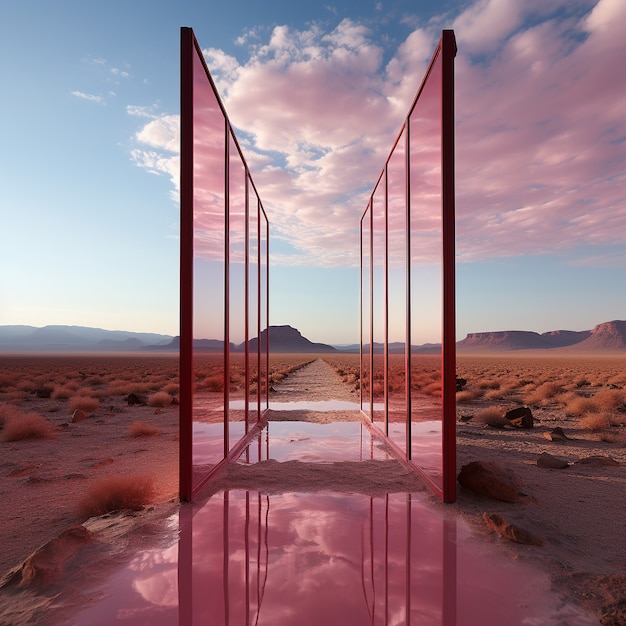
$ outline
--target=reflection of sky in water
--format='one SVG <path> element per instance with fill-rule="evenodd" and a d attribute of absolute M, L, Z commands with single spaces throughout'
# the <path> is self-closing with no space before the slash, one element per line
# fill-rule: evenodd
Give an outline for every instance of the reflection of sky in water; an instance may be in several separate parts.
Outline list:
<path fill-rule="evenodd" d="M 493 624 L 528 624 L 586 626 L 596 623 L 550 592 L 549 576 L 495 552 L 493 546 L 480 542 L 462 521 L 434 506 L 427 492 L 373 497 L 361 494 L 339 494 L 328 492 L 263 494 L 253 491 L 235 490 L 215 494 L 206 502 L 182 507 L 179 528 L 170 530 L 170 539 L 163 548 L 143 551 L 110 578 L 94 605 L 82 611 L 70 622 L 79 626 L 116 623 L 133 624 L 203 626 L 210 624 L 256 624 L 268 626 L 317 626 L 321 624 L 418 624 L 422 626 Z"/>
<path fill-rule="evenodd" d="M 327 400 L 325 401 L 299 401 L 289 402 L 269 401 L 269 409 L 276 411 L 313 411 L 318 412 L 341 411 L 360 411 L 360 404 L 354 402 L 335 400 Z M 228 403 L 231 410 L 245 410 L 245 405 L 243 400 L 235 400 Z M 381 410 L 384 408 L 382 404 L 377 403 L 374 408 Z M 223 410 L 222 406 L 217 410 Z"/>
<path fill-rule="evenodd" d="M 269 440 L 269 458 L 280 461 L 297 460 L 308 462 L 354 461 L 366 459 L 383 460 L 392 458 L 378 439 L 374 437 L 361 422 L 335 422 L 327 424 L 319 424 L 307 422 L 270 422 L 267 428 L 267 436 Z M 262 439 L 266 436 L 263 431 L 260 435 Z"/>

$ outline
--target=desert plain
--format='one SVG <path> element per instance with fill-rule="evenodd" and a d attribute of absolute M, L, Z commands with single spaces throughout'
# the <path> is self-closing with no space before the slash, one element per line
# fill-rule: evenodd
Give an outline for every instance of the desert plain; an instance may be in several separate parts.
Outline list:
<path fill-rule="evenodd" d="M 514 503 L 494 499 L 458 485 L 457 503 L 443 506 L 433 497 L 433 506 L 452 507 L 507 558 L 530 561 L 549 573 L 554 587 L 606 625 L 626 624 L 626 508 L 623 503 L 626 484 L 626 358 L 623 354 L 550 356 L 528 353 L 458 356 L 457 377 L 463 381 L 457 393 L 457 472 L 472 461 L 495 463 L 515 475 L 525 495 Z M 178 358 L 172 355 L 12 355 L 0 356 L 0 527 L 3 538 L 0 566 L 5 581 L 39 548 L 68 529 L 116 508 L 132 508 L 135 524 L 178 507 Z M 323 378 L 308 386 L 288 384 L 305 371 L 302 367 L 321 359 L 327 364 L 328 387 L 334 399 L 358 402 L 360 391 L 360 356 L 334 353 L 330 355 L 273 355 L 269 364 L 270 391 L 292 399 L 329 399 Z M 217 407 L 223 395 L 223 377 L 219 357 L 207 356 L 195 363 L 195 391 Z M 435 401 L 441 395 L 436 358 L 417 359 L 412 385 Z M 484 521 L 495 514 L 538 540 L 527 545 L 505 539 Z M 399 358 L 390 359 L 390 402 L 402 397 L 404 382 Z M 231 397 L 241 395 L 245 381 L 244 368 L 234 359 L 230 379 Z M 517 427 L 505 416 L 509 410 L 526 406 L 532 414 L 532 426 Z M 120 477 L 131 480 L 124 486 L 129 500 L 116 501 L 112 494 Z M 5 589 L 0 589 L 0 624 L 3 616 Z M 374 394 L 381 394 L 380 381 L 374 377 Z M 249 372 L 254 389 L 258 381 L 255 371 Z M 305 413 L 301 419 L 317 419 Z"/>

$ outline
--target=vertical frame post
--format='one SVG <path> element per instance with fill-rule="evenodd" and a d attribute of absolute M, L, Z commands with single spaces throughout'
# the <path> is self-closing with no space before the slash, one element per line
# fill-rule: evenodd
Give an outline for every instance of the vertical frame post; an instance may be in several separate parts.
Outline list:
<path fill-rule="evenodd" d="M 442 352 L 443 398 L 443 498 L 445 502 L 454 502 L 456 498 L 456 340 L 455 317 L 455 154 L 454 113 L 454 60 L 457 49 L 453 30 L 444 30 L 442 35 L 442 168 L 443 258 L 443 346 Z"/>
<path fill-rule="evenodd" d="M 180 66 L 181 80 L 181 133 L 180 186 L 180 325 L 179 369 L 180 381 L 179 416 L 179 496 L 182 501 L 190 501 L 192 496 L 192 443 L 192 422 L 193 400 L 192 396 L 193 354 L 193 203 L 194 196 L 193 175 L 194 166 L 193 107 L 193 69 L 194 37 L 191 28 L 181 28 Z"/>

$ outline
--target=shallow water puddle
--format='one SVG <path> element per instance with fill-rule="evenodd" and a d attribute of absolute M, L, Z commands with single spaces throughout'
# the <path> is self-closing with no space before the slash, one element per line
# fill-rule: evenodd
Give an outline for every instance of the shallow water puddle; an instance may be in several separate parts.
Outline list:
<path fill-rule="evenodd" d="M 304 400 L 306 401 L 270 401 L 268 407 L 274 411 L 310 411 L 319 412 L 342 411 L 360 411 L 360 404 L 355 402 L 336 400 L 312 401 Z M 245 410 L 245 401 L 241 400 L 234 400 L 229 402 L 229 408 L 232 410 Z M 383 405 L 375 404 L 377 410 L 382 410 Z"/>
<path fill-rule="evenodd" d="M 291 492 L 268 494 L 247 489 L 217 492 L 206 503 L 182 507 L 179 519 L 179 540 L 164 548 L 139 554 L 111 579 L 98 603 L 80 612 L 70 623 L 91 626 L 113 623 L 167 625 L 252 624 L 279 626 L 332 624 L 371 625 L 411 624 L 420 625 L 529 624 L 583 626 L 597 623 L 549 592 L 548 576 L 494 554 L 491 547 L 478 541 L 462 522 L 435 509 L 428 493 L 380 495 Z"/>
<path fill-rule="evenodd" d="M 103 588 L 88 591 L 89 598 L 99 598 L 66 623 L 94 626 L 113 623 L 194 626 L 216 625 L 317 626 L 321 624 L 447 626 L 510 624 L 588 626 L 599 623 L 551 592 L 549 575 L 496 553 L 494 546 L 479 539 L 452 509 L 440 504 L 426 491 L 402 482 L 408 470 L 396 461 L 360 421 L 320 423 L 279 421 L 270 422 L 220 480 L 221 489 L 205 501 L 181 506 L 178 517 L 170 519 L 170 536 L 159 537 L 159 549 L 138 551 L 126 565 L 112 574 Z M 198 446 L 211 446 L 216 424 L 195 424 Z M 387 482 L 376 480 L 389 473 Z"/>

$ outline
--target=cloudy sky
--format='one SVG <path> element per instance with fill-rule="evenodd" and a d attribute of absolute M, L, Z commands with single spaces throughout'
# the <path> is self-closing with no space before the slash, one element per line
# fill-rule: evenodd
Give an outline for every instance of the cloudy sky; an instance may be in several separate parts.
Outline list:
<path fill-rule="evenodd" d="M 67 324 L 178 334 L 178 190 L 179 26 L 192 26 L 240 140 L 272 226 L 271 324 L 291 324 L 315 342 L 346 343 L 358 340 L 358 221 L 444 27 L 456 33 L 457 327 L 459 340 L 469 332 L 520 329 L 542 332 L 562 328 L 580 331 L 611 319 L 626 319 L 625 267 L 626 263 L 626 82 L 624 76 L 626 5 L 622 0 L 400 0 L 300 3 L 275 0 L 188 1 L 116 0 L 98 3 L 70 0 L 4 0 L 0 5 L 0 36 L 3 136 L 0 248 L 0 324 Z"/>

